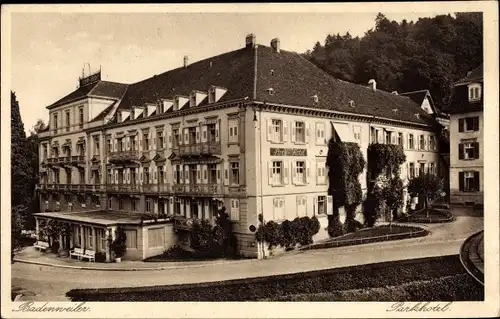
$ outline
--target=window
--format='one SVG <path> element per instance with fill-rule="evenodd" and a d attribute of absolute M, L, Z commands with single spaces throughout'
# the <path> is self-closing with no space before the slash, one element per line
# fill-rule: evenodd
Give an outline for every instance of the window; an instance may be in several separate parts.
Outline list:
<path fill-rule="evenodd" d="M 303 122 L 295 122 L 294 132 L 295 138 L 295 142 L 300 143 L 305 143 L 305 123 Z"/>
<path fill-rule="evenodd" d="M 415 164 L 413 163 L 409 163 L 409 168 L 408 172 L 409 176 L 409 179 L 413 179 L 415 176 Z"/>
<path fill-rule="evenodd" d="M 282 174 L 283 162 L 279 161 L 273 161 L 272 166 L 271 178 L 273 184 L 282 184 L 283 179 L 282 178 Z"/>
<path fill-rule="evenodd" d="M 399 132 L 401 133 L 398 133 L 398 145 L 403 146 L 403 133 Z"/>
<path fill-rule="evenodd" d="M 429 174 L 437 175 L 436 174 L 435 163 L 433 162 L 432 161 L 429 165 L 428 171 L 429 169 Z"/>
<path fill-rule="evenodd" d="M 54 114 L 54 115 L 53 119 L 54 117 L 53 129 L 56 130 L 58 129 L 58 114 Z"/>
<path fill-rule="evenodd" d="M 238 199 L 231 199 L 231 204 L 230 219 L 233 220 L 240 220 L 240 200 Z"/>
<path fill-rule="evenodd" d="M 136 139 L 136 137 L 135 136 L 131 136 L 129 137 L 130 141 L 130 150 L 134 151 L 137 150 Z"/>
<path fill-rule="evenodd" d="M 93 151 L 94 155 L 99 155 L 100 153 L 100 147 L 99 140 L 99 136 L 94 136 L 94 140 L 93 138 L 94 144 L 93 142 L 94 146 L 94 150 Z"/>
<path fill-rule="evenodd" d="M 239 185 L 239 162 L 232 162 L 230 163 L 231 169 L 231 184 L 235 185 Z"/>
<path fill-rule="evenodd" d="M 83 107 L 80 107 L 79 110 L 79 125 L 81 129 L 83 127 L 84 117 L 84 112 Z"/>
<path fill-rule="evenodd" d="M 470 84 L 468 88 L 468 93 L 469 101 L 476 101 L 481 99 L 481 85 L 479 84 Z"/>
<path fill-rule="evenodd" d="M 85 184 L 85 171 L 83 170 L 79 170 L 79 183 L 81 184 Z"/>
<path fill-rule="evenodd" d="M 172 147 L 175 148 L 179 145 L 179 140 L 180 138 L 179 133 L 179 129 L 173 129 L 172 132 Z"/>
<path fill-rule="evenodd" d="M 468 132 L 479 131 L 479 117 L 475 117 L 460 118 L 459 120 L 459 132 Z"/>
<path fill-rule="evenodd" d="M 238 143 L 238 120 L 237 118 L 235 119 L 230 119 L 228 120 L 229 134 L 229 140 L 228 138 L 229 143 Z"/>
<path fill-rule="evenodd" d="M 150 182 L 150 174 L 149 169 L 148 167 L 144 167 L 143 169 L 144 175 L 144 180 L 143 184 L 149 184 Z"/>
<path fill-rule="evenodd" d="M 123 206 L 124 208 L 123 198 L 119 198 L 118 203 L 119 204 L 118 207 L 119 210 L 123 210 L 124 209 Z"/>
<path fill-rule="evenodd" d="M 66 125 L 66 131 L 69 131 L 70 129 L 70 112 L 68 111 L 67 110 L 65 114 L 66 116 L 66 123 L 65 121 Z"/>
<path fill-rule="evenodd" d="M 326 143 L 325 134 L 325 124 L 323 123 L 316 123 L 316 144 L 318 145 L 322 145 Z"/>
<path fill-rule="evenodd" d="M 296 161 L 294 166 L 293 179 L 295 184 L 305 184 L 306 182 L 306 163 L 303 161 Z"/>
<path fill-rule="evenodd" d="M 414 136 L 413 134 L 409 134 L 408 137 L 408 149 L 413 150 L 414 148 Z"/>
<path fill-rule="evenodd" d="M 317 161 L 316 164 L 316 182 L 319 186 L 320 185 L 326 184 L 326 162 L 324 161 Z"/>
<path fill-rule="evenodd" d="M 164 167 L 162 166 L 158 166 L 158 184 L 163 184 L 165 176 Z"/>
<path fill-rule="evenodd" d="M 137 231 L 135 230 L 124 230 L 126 237 L 126 248 L 128 249 L 132 248 L 133 249 L 137 248 Z"/>
<path fill-rule="evenodd" d="M 303 195 L 297 195 L 296 199 L 297 211 L 297 217 L 300 217 L 307 216 L 307 196 Z"/>
<path fill-rule="evenodd" d="M 149 144 L 149 132 L 143 132 L 143 149 L 144 151 L 148 151 L 150 147 Z"/>
<path fill-rule="evenodd" d="M 391 134 L 392 132 L 386 130 L 385 133 L 385 144 L 391 144 Z"/>
<path fill-rule="evenodd" d="M 112 170 L 110 169 L 108 169 L 108 178 L 107 182 L 108 184 L 112 183 L 113 180 L 112 175 Z"/>
<path fill-rule="evenodd" d="M 274 206 L 273 215 L 273 219 L 276 220 L 284 220 L 285 218 L 285 203 L 284 198 L 280 197 L 278 198 L 274 198 L 273 201 L 273 208 Z"/>
<path fill-rule="evenodd" d="M 355 141 L 359 144 L 361 143 L 361 127 L 359 126 L 353 126 L 353 133 Z"/>
<path fill-rule="evenodd" d="M 99 196 L 93 195 L 91 197 L 91 201 L 93 205 L 100 205 L 100 200 Z"/>
<path fill-rule="evenodd" d="M 419 170 L 419 175 L 424 175 L 426 172 L 425 167 L 425 163 L 420 163 Z"/>
<path fill-rule="evenodd" d="M 112 209 L 113 205 L 112 207 L 112 199 L 111 196 L 108 200 L 108 209 Z"/>
<path fill-rule="evenodd" d="M 156 146 L 158 150 L 160 150 L 164 148 L 164 139 L 163 132 L 161 131 L 157 131 L 157 146 Z"/>
<path fill-rule="evenodd" d="M 80 226 L 76 226 L 75 228 L 74 237 L 75 241 L 75 245 L 81 247 L 82 245 L 82 235 Z"/>
<path fill-rule="evenodd" d="M 211 184 L 216 184 L 217 182 L 217 164 L 208 164 L 208 169 L 209 173 L 208 178 L 208 183 Z"/>
<path fill-rule="evenodd" d="M 433 151 L 436 150 L 436 141 L 435 136 L 429 136 L 429 150 Z"/>
<path fill-rule="evenodd" d="M 459 143 L 459 159 L 461 160 L 465 160 L 478 159 L 479 157 L 479 143 L 477 142 L 467 142 L 463 143 Z"/>
<path fill-rule="evenodd" d="M 98 229 L 98 232 L 100 240 L 100 251 L 105 251 L 107 246 L 107 242 L 106 233 L 105 229 Z"/>
<path fill-rule="evenodd" d="M 137 209 L 136 203 L 136 199 L 135 198 L 131 198 L 131 209 L 132 211 L 136 211 Z"/>
<path fill-rule="evenodd" d="M 159 228 L 156 228 L 148 229 L 148 248 L 159 247 L 160 247 L 164 246 L 165 240 L 165 232 L 163 227 Z"/>
<path fill-rule="evenodd" d="M 479 172 L 477 171 L 467 171 L 465 172 L 459 172 L 459 187 L 460 191 L 467 192 L 474 192 L 479 191 Z"/>
<path fill-rule="evenodd" d="M 318 196 L 317 199 L 317 215 L 326 214 L 326 196 Z"/>
<path fill-rule="evenodd" d="M 146 211 L 147 213 L 151 213 L 153 210 L 152 204 L 152 200 L 151 198 L 147 198 L 146 201 Z"/>
<path fill-rule="evenodd" d="M 41 159 L 45 159 L 47 158 L 48 148 L 46 144 L 44 144 L 43 147 L 43 158 Z"/>
<path fill-rule="evenodd" d="M 420 135 L 419 140 L 419 149 L 421 150 L 425 150 L 425 139 L 424 135 Z"/>
<path fill-rule="evenodd" d="M 215 87 L 214 89 L 213 87 L 209 89 L 208 94 L 208 98 L 209 102 L 207 103 L 215 103 L 216 97 Z"/>
<path fill-rule="evenodd" d="M 87 238 L 87 243 L 86 248 L 94 249 L 93 244 L 93 231 L 92 227 L 85 227 L 85 230 L 88 235 Z"/>
<path fill-rule="evenodd" d="M 109 137 L 106 141 L 106 151 L 108 155 L 112 152 L 112 145 L 111 140 Z"/>
<path fill-rule="evenodd" d="M 282 142 L 283 140 L 283 134 L 282 132 L 283 128 L 283 124 L 281 120 L 273 119 L 272 122 L 271 126 L 272 128 L 272 141 L 278 143 Z"/>
<path fill-rule="evenodd" d="M 117 151 L 120 152 L 124 151 L 124 147 L 123 138 L 117 138 Z"/>

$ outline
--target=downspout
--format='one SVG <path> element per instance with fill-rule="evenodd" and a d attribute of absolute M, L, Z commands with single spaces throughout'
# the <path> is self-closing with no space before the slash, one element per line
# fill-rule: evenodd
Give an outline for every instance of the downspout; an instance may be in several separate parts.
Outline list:
<path fill-rule="evenodd" d="M 262 124 L 261 114 L 262 112 L 260 108 L 259 113 L 259 145 L 260 167 L 260 190 L 261 212 L 262 217 L 261 222 L 261 226 L 264 227 L 265 225 L 263 211 L 263 181 L 262 174 L 263 172 L 262 167 L 263 163 L 262 154 L 262 132 L 261 128 Z M 261 243 L 262 255 L 265 260 L 265 249 L 264 242 Z M 266 102 L 264 100 L 264 106 L 266 106 Z"/>

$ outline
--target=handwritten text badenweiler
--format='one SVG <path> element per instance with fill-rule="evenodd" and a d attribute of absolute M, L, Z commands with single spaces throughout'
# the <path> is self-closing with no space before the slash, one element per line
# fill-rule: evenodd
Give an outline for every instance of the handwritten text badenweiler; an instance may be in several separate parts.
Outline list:
<path fill-rule="evenodd" d="M 45 302 L 42 306 L 38 306 L 33 302 L 25 302 L 20 304 L 18 308 L 13 310 L 15 312 L 86 312 L 90 311 L 90 307 L 85 307 L 86 302 L 82 302 L 76 305 L 66 306 L 49 306 L 49 302 Z"/>

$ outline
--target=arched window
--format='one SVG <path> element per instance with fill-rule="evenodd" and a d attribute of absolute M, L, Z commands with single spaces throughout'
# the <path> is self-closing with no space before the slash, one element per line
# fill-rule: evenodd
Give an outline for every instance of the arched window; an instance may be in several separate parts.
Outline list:
<path fill-rule="evenodd" d="M 473 83 L 468 86 L 468 93 L 469 101 L 476 101 L 481 99 L 481 85 L 477 83 Z"/>

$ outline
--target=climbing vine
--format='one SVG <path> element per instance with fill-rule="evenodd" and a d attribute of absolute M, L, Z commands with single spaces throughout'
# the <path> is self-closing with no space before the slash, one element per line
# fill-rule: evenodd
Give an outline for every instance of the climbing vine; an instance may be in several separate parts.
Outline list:
<path fill-rule="evenodd" d="M 385 171 L 394 175 L 398 175 L 399 168 L 406 160 L 406 156 L 401 145 L 387 144 L 380 144 L 377 143 L 369 145 L 367 154 L 368 160 L 368 171 L 372 179 L 374 179 L 378 176 Z"/>
<path fill-rule="evenodd" d="M 366 163 L 358 143 L 343 142 L 337 141 L 332 138 L 328 144 L 328 151 L 326 164 L 329 169 L 328 173 L 329 187 L 328 192 L 333 198 L 333 216 L 329 216 L 329 232 L 330 236 L 336 236 L 341 235 L 342 229 L 339 218 L 339 208 L 344 207 L 346 211 L 346 229 L 349 231 L 354 228 L 354 220 L 357 206 L 362 203 L 362 191 L 359 176 L 364 170 Z"/>

